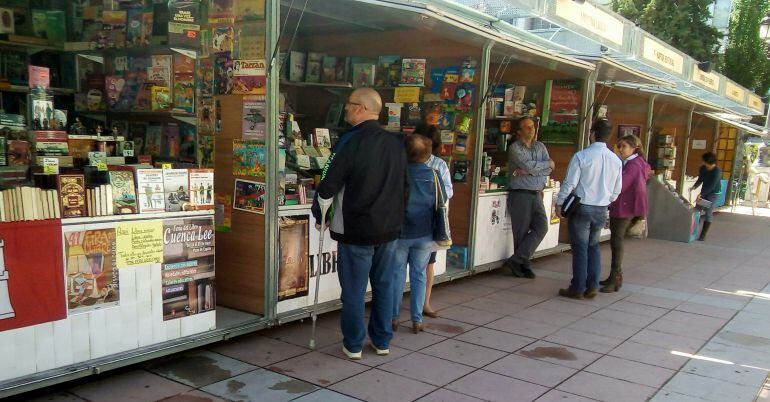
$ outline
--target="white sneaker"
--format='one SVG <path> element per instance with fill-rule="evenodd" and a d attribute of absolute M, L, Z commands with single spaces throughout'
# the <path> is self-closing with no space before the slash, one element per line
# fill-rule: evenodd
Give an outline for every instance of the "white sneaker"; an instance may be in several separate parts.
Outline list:
<path fill-rule="evenodd" d="M 372 343 L 370 343 L 370 345 L 375 351 L 378 356 L 385 356 L 389 355 L 390 352 L 389 349 L 379 349 Z"/>
<path fill-rule="evenodd" d="M 360 351 L 355 353 L 348 351 L 344 345 L 342 347 L 343 351 L 348 358 L 352 360 L 360 360 L 362 357 L 362 351 Z"/>

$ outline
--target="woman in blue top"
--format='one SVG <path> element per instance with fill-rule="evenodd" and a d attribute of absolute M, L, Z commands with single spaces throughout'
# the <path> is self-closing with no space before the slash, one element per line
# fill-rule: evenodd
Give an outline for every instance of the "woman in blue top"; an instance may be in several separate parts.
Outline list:
<path fill-rule="evenodd" d="M 436 203 L 436 179 L 443 199 L 446 199 L 443 188 L 443 183 L 433 169 L 425 164 L 431 154 L 431 140 L 425 137 L 413 134 L 406 137 L 406 147 L 409 177 L 409 196 L 401 235 L 398 241 L 394 258 L 394 297 L 392 323 L 394 331 L 398 330 L 400 308 L 406 276 L 407 262 L 409 266 L 410 292 L 410 308 L 414 334 L 423 330 L 422 322 L 426 287 L 426 270 L 433 246 L 433 220 Z"/>
<path fill-rule="evenodd" d="M 721 193 L 722 170 L 716 164 L 716 155 L 712 152 L 707 152 L 702 155 L 703 164 L 700 169 L 698 178 L 696 182 L 690 190 L 690 192 L 702 185 L 701 193 L 699 197 L 711 202 L 711 206 L 706 210 L 705 219 L 701 233 L 698 240 L 704 241 L 713 220 L 713 215 L 717 198 Z"/>

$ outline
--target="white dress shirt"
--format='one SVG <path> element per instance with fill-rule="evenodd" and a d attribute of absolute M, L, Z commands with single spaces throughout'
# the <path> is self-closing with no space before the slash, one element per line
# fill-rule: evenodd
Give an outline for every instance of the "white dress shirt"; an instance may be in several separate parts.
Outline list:
<path fill-rule="evenodd" d="M 608 148 L 604 142 L 595 142 L 587 148 L 576 153 L 570 161 L 566 178 L 562 184 L 557 199 L 557 204 L 562 205 L 564 201 L 573 191 L 580 199 L 581 204 L 593 206 L 607 206 L 619 197 L 622 187 L 622 163 L 619 157 Z"/>

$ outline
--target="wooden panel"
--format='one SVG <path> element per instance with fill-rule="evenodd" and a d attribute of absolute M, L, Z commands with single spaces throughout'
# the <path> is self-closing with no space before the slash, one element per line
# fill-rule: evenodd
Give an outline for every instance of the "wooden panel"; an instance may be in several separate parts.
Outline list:
<path fill-rule="evenodd" d="M 697 176 L 699 172 L 699 169 L 702 164 L 702 153 L 709 152 L 713 149 L 714 143 L 714 139 L 716 127 L 716 122 L 708 117 L 697 114 L 694 113 L 691 136 L 690 149 L 688 157 L 686 175 L 693 176 Z M 697 150 L 692 148 L 692 140 L 706 140 L 706 148 Z"/>
<path fill-rule="evenodd" d="M 232 227 L 229 233 L 217 232 L 216 247 L 217 304 L 223 306 L 256 314 L 264 315 L 265 275 L 265 225 L 264 216 L 243 211 L 233 210 L 232 217 Z M 217 96 L 221 103 L 222 119 L 222 132 L 215 135 L 215 190 L 217 194 L 233 194 L 235 178 L 256 181 L 254 177 L 233 175 L 233 158 L 232 147 L 233 139 L 240 139 L 242 130 L 242 95 Z"/>
<path fill-rule="evenodd" d="M 674 143 L 677 147 L 676 166 L 672 173 L 672 180 L 679 181 L 685 146 L 684 139 L 686 133 L 689 110 L 687 110 L 661 100 L 655 103 L 653 118 L 653 135 L 663 133 L 675 136 Z M 653 137 L 650 148 L 653 161 L 657 156 L 657 138 Z"/>

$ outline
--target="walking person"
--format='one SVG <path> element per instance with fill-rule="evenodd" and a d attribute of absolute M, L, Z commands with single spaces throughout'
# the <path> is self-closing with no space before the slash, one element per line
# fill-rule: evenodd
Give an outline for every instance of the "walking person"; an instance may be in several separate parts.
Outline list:
<path fill-rule="evenodd" d="M 431 154 L 431 141 L 424 136 L 412 134 L 406 137 L 406 147 L 409 177 L 409 196 L 401 235 L 398 241 L 394 262 L 394 285 L 392 325 L 394 331 L 398 331 L 399 317 L 408 262 L 410 285 L 410 308 L 413 334 L 423 330 L 423 313 L 426 289 L 426 270 L 434 244 L 433 237 L 433 222 L 437 199 L 445 199 L 442 180 L 439 176 L 426 162 Z"/>
<path fill-rule="evenodd" d="M 622 189 L 621 160 L 607 147 L 606 142 L 611 134 L 612 126 L 609 121 L 603 119 L 595 122 L 591 130 L 591 145 L 575 154 L 570 161 L 567 174 L 557 197 L 557 216 L 562 217 L 561 207 L 571 193 L 580 198 L 579 204 L 575 210 L 568 218 L 568 226 L 571 246 L 573 278 L 569 287 L 558 291 L 560 296 L 576 299 L 593 298 L 598 294 L 601 266 L 599 244 L 601 231 L 606 222 L 609 204 L 617 199 Z"/>
<path fill-rule="evenodd" d="M 543 203 L 543 190 L 555 165 L 551 159 L 544 144 L 535 140 L 536 129 L 534 120 L 527 115 L 518 120 L 517 127 L 518 140 L 511 145 L 508 151 L 509 186 L 507 200 L 507 207 L 513 232 L 514 254 L 506 260 L 503 266 L 508 268 L 514 277 L 536 278 L 531 268 L 531 260 L 535 251 L 547 233 L 548 227 L 548 219 Z"/>
<path fill-rule="evenodd" d="M 438 157 L 441 145 L 441 136 L 439 127 L 435 125 L 420 125 L 415 129 L 414 134 L 422 135 L 432 140 L 432 152 L 425 164 L 437 171 L 443 184 L 447 200 L 451 199 L 453 195 L 453 189 L 450 170 L 446 162 L 442 158 Z M 430 301 L 434 279 L 434 265 L 436 261 L 437 252 L 433 251 L 430 256 L 426 271 L 426 283 L 425 300 L 423 310 L 423 315 L 433 318 L 439 317 L 437 313 L 430 305 Z"/>
<path fill-rule="evenodd" d="M 609 277 L 599 284 L 603 287 L 599 290 L 606 293 L 617 292 L 623 285 L 622 267 L 625 238 L 630 227 L 646 217 L 648 212 L 647 189 L 647 182 L 651 173 L 651 168 L 643 156 L 640 139 L 633 134 L 622 136 L 617 142 L 618 152 L 623 164 L 622 171 L 622 188 L 619 196 L 609 207 L 611 238 L 610 242 L 612 255 L 611 270 Z"/>
<path fill-rule="evenodd" d="M 326 202 L 333 201 L 329 227 L 332 239 L 338 242 L 338 275 L 342 291 L 341 328 L 343 335 L 343 352 L 351 359 L 360 359 L 366 334 L 364 322 L 364 307 L 367 284 L 371 282 L 372 292 L 371 315 L 367 328 L 372 345 L 378 355 L 389 355 L 389 343 L 392 338 L 391 317 L 393 290 L 393 262 L 398 238 L 402 228 L 407 194 L 407 161 L 402 137 L 381 128 L 378 121 L 382 103 L 379 93 L 369 88 L 360 88 L 352 92 L 345 106 L 345 120 L 353 126 L 343 136 L 344 144 L 339 144 L 324 170 L 323 176 L 317 190 L 317 196 Z M 312 210 L 316 221 L 320 221 L 320 208 L 315 201 Z"/>
<path fill-rule="evenodd" d="M 710 207 L 705 210 L 705 220 L 698 240 L 701 241 L 705 240 L 713 219 L 713 215 L 715 208 L 716 201 L 721 193 L 722 170 L 716 164 L 716 155 L 712 152 L 707 152 L 702 155 L 703 164 L 700 168 L 697 182 L 690 188 L 690 192 L 702 185 L 701 191 L 699 198 L 712 202 Z"/>

